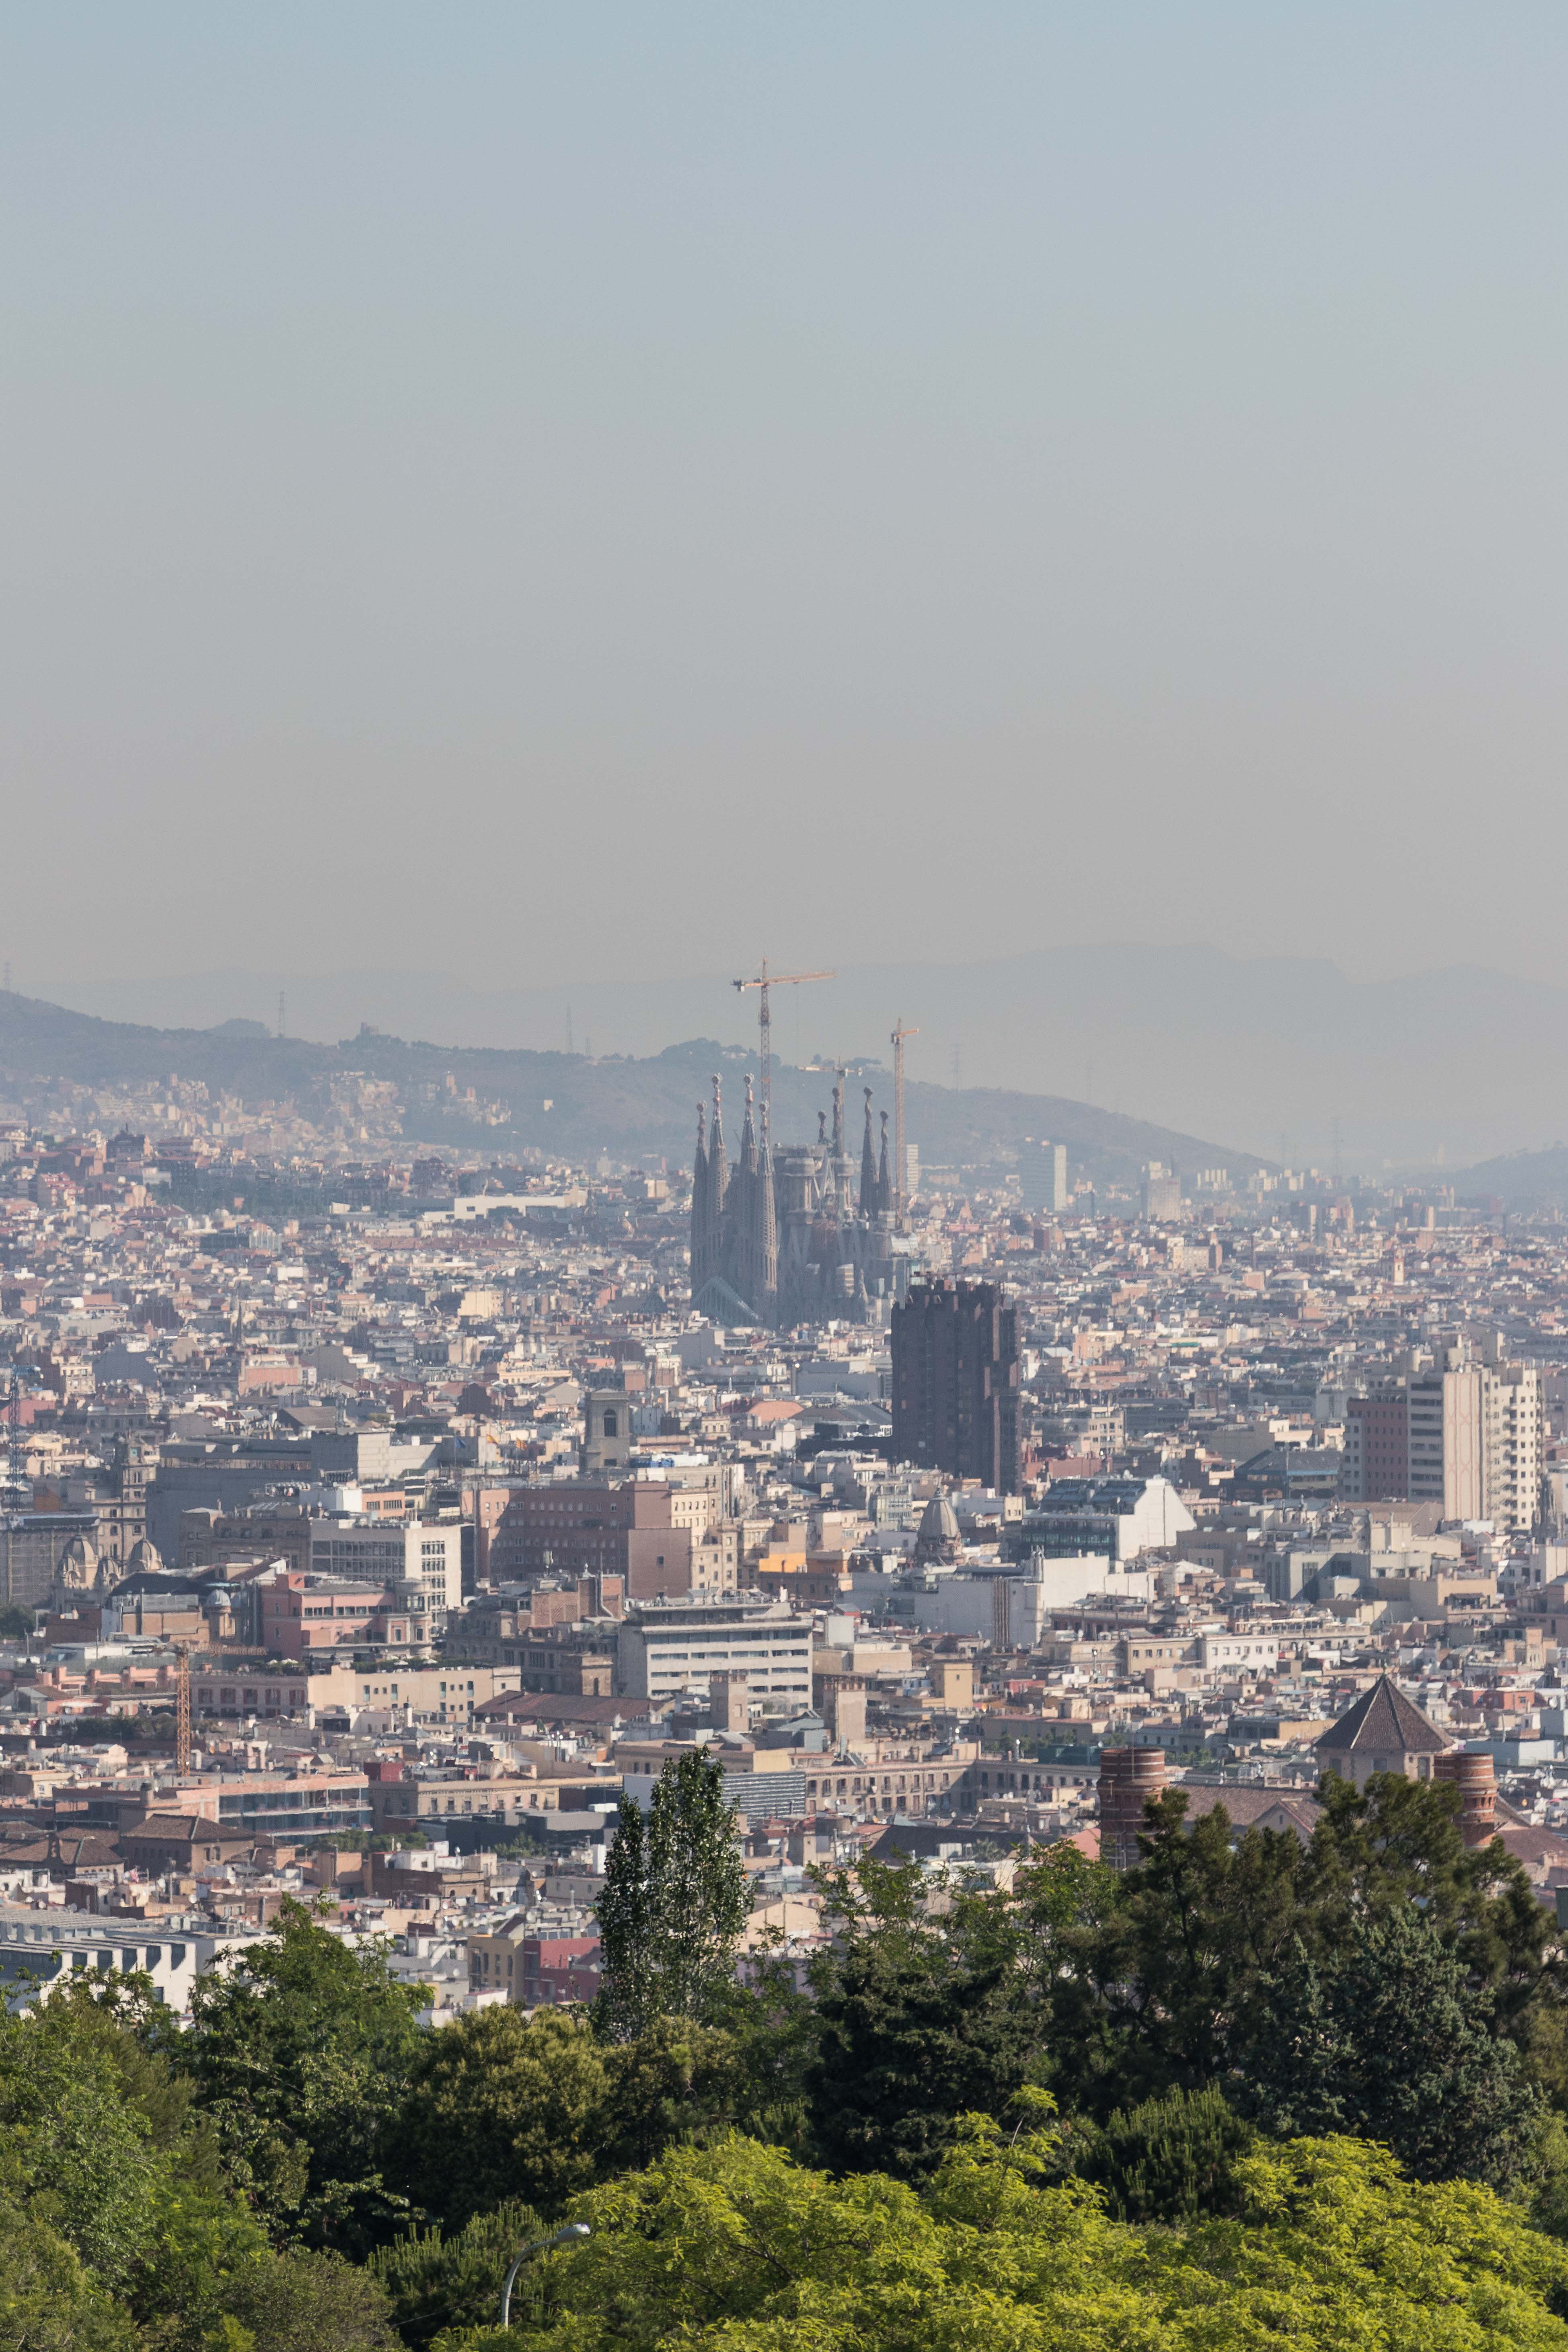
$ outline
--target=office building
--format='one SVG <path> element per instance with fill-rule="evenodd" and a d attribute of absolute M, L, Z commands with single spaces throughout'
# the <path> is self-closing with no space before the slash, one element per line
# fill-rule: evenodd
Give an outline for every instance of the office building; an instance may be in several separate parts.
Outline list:
<path fill-rule="evenodd" d="M 1058 1214 L 1067 1210 L 1068 1200 L 1066 1146 L 1047 1141 L 1027 1143 L 1020 1150 L 1019 1169 L 1022 1206 L 1033 1212 Z"/>
<path fill-rule="evenodd" d="M 942 1471 L 952 1477 L 974 1479 L 999 1493 L 1019 1492 L 1019 1370 L 1016 1311 L 995 1285 L 936 1282 L 918 1286 L 893 1309 L 891 1320 L 893 1454 L 896 1461 Z"/>
<path fill-rule="evenodd" d="M 780 1604 L 750 1605 L 732 1601 L 655 1602 L 634 1607 L 617 1631 L 617 1685 L 621 1696 L 666 1700 L 688 1693 L 707 1693 L 712 1675 L 742 1678 L 750 1699 L 783 1701 L 804 1709 L 810 1705 L 812 1691 L 812 1620 Z"/>
<path fill-rule="evenodd" d="M 459 1610 L 462 1604 L 462 1527 L 458 1521 L 418 1520 L 405 1522 L 354 1518 L 321 1518 L 310 1521 L 310 1573 L 387 1588 L 416 1581 L 425 1591 L 432 1615 L 431 1633 L 438 1632 L 437 1613 Z"/>
<path fill-rule="evenodd" d="M 1183 1213 L 1181 1183 L 1178 1176 L 1159 1162 L 1150 1162 L 1144 1171 L 1142 1187 L 1141 1205 L 1142 1219 L 1147 1223 L 1179 1223 Z"/>

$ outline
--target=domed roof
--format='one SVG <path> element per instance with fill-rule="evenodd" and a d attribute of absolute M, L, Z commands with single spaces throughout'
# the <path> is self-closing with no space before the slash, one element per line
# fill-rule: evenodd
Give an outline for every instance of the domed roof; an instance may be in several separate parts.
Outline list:
<path fill-rule="evenodd" d="M 946 1495 L 938 1493 L 927 1504 L 920 1523 L 918 1539 L 920 1545 L 955 1544 L 961 1541 L 961 1533 L 956 1516 Z"/>
<path fill-rule="evenodd" d="M 164 1565 L 157 1549 L 147 1538 L 142 1538 L 133 1545 L 126 1560 L 124 1573 L 128 1576 L 163 1571 Z"/>

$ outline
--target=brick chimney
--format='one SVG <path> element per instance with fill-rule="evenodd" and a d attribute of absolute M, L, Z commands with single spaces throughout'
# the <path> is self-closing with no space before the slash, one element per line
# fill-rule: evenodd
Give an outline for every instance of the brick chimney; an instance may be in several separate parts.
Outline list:
<path fill-rule="evenodd" d="M 1136 1840 L 1143 1825 L 1145 1801 L 1163 1793 L 1168 1782 L 1164 1751 L 1151 1747 L 1102 1749 L 1098 1790 L 1101 1859 L 1119 1871 L 1134 1867 L 1141 1859 Z"/>
<path fill-rule="evenodd" d="M 1435 1759 L 1434 1778 L 1456 1785 L 1459 1791 L 1458 1824 L 1466 1846 L 1473 1847 L 1487 1843 L 1497 1832 L 1496 1806 L 1497 1797 L 1494 1761 L 1489 1754 L 1451 1749 Z"/>

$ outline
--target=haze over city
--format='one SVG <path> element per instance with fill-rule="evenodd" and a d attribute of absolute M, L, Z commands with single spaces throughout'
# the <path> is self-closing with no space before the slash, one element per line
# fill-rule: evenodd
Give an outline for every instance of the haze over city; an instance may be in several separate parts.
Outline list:
<path fill-rule="evenodd" d="M 1361 981 L 1460 962 L 1568 985 L 1561 927 L 1532 876 L 1562 858 L 1563 369 L 1563 20 L 1547 8 L 861 9 L 626 14 L 394 6 L 201 11 L 14 10 L 5 30 L 8 865 L 26 872 L 80 843 L 68 909 L 10 893 L 5 950 L 35 990 L 144 974 L 431 970 L 488 990 L 785 966 L 928 961 L 1121 942 L 1327 958 Z"/>
<path fill-rule="evenodd" d="M 1562 926 L 1568 18 L 1541 5 L 627 6 L 61 4 L 0 16 L 0 310 L 5 689 L 0 707 L 0 2352 L 952 2352 L 952 2347 L 1568 2352 L 1568 949 Z"/>

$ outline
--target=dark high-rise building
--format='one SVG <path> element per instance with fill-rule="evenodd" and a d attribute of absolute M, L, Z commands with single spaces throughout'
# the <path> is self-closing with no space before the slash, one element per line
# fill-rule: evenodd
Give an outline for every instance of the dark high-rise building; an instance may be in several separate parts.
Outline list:
<path fill-rule="evenodd" d="M 935 1282 L 914 1288 L 906 1302 L 894 1305 L 891 1317 L 894 1459 L 975 1479 L 1002 1493 L 1020 1490 L 1017 1312 L 994 1285 Z"/>

